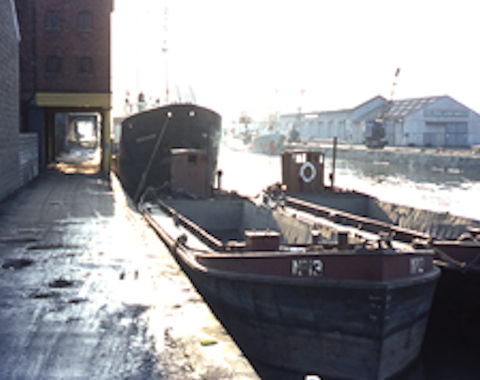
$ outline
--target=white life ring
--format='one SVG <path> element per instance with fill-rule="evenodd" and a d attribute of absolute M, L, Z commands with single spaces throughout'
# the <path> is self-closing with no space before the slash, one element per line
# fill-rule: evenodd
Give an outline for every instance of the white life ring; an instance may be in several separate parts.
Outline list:
<path fill-rule="evenodd" d="M 309 160 L 302 165 L 300 169 L 299 174 L 301 178 L 305 183 L 309 183 L 313 181 L 315 179 L 317 172 L 315 167 Z M 305 170 L 310 167 L 310 175 L 307 177 L 305 174 Z"/>

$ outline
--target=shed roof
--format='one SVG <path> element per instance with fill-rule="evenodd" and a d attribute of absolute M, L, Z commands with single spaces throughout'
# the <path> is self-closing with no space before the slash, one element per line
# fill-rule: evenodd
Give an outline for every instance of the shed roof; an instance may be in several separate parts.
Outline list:
<path fill-rule="evenodd" d="M 396 100 L 389 104 L 391 106 L 387 106 L 387 110 L 385 116 L 391 119 L 401 119 L 412 113 L 429 105 L 437 101 L 440 97 L 436 96 L 434 97 L 429 97 L 410 99 Z"/>
<path fill-rule="evenodd" d="M 434 103 L 438 100 L 444 98 L 449 98 L 458 103 L 461 104 L 447 95 L 435 96 L 416 98 L 396 100 L 389 102 L 385 101 L 385 103 L 373 109 L 366 115 L 361 115 L 355 120 L 358 121 L 364 120 L 369 114 L 371 118 L 371 112 L 375 112 L 378 118 L 382 112 L 385 112 L 384 117 L 393 120 L 400 120 L 413 113 Z M 345 109 L 330 111 L 313 112 L 303 113 L 301 115 L 305 116 L 309 115 L 334 114 L 344 112 L 351 112 L 362 107 L 371 102 L 377 99 L 386 99 L 381 96 L 377 96 L 370 99 L 351 109 Z M 299 116 L 300 114 L 295 114 L 281 115 L 284 116 Z M 465 108 L 469 107 L 464 106 Z"/>

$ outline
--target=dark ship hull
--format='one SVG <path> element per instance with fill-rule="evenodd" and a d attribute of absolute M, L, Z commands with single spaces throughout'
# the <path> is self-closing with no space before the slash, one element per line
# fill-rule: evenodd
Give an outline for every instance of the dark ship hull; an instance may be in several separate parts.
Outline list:
<path fill-rule="evenodd" d="M 424 250 L 371 249 L 353 244 L 354 236 L 345 241 L 332 242 L 328 237 L 328 228 L 318 230 L 322 237 L 316 235 L 315 217 L 301 219 L 291 216 L 288 209 L 270 210 L 246 199 L 225 197 L 211 200 L 152 199 L 152 203 L 141 204 L 140 208 L 147 220 L 160 236 L 215 314 L 248 358 L 304 374 L 316 374 L 330 378 L 384 380 L 406 369 L 419 354 L 439 271 L 433 264 L 433 252 Z"/>
<path fill-rule="evenodd" d="M 127 193 L 136 201 L 144 189 L 151 186 L 158 187 L 170 181 L 171 159 L 170 151 L 177 148 L 202 150 L 206 152 L 208 163 L 207 181 L 213 186 L 217 164 L 217 159 L 221 129 L 221 115 L 211 110 L 191 104 L 174 104 L 157 108 L 133 115 L 124 120 L 122 124 L 122 133 L 117 158 L 117 173 Z"/>

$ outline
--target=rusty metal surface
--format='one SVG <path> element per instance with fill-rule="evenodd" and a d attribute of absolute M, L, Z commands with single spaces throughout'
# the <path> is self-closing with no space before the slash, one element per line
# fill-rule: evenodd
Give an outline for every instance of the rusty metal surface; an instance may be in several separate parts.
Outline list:
<path fill-rule="evenodd" d="M 429 235 L 421 232 L 399 227 L 395 225 L 370 218 L 360 216 L 346 212 L 319 205 L 311 202 L 304 201 L 294 197 L 286 197 L 286 204 L 291 207 L 311 213 L 315 215 L 329 219 L 337 223 L 341 224 L 354 226 L 365 231 L 375 233 L 385 232 L 392 235 L 393 239 L 405 242 L 410 242 L 417 238 L 422 239 L 428 239 Z"/>
<path fill-rule="evenodd" d="M 209 170 L 207 164 L 208 155 L 206 151 L 202 151 L 190 149 L 172 149 L 171 154 L 171 169 L 170 173 L 171 183 L 174 189 L 180 189 L 184 190 L 195 197 L 204 198 L 208 198 L 211 194 L 213 185 L 208 178 Z"/>
<path fill-rule="evenodd" d="M 434 241 L 432 244 L 436 251 L 436 259 L 442 261 L 446 264 L 451 265 L 454 269 L 456 266 L 458 270 L 469 271 L 476 271 L 480 277 L 480 242 L 476 241 L 452 241 L 445 240 L 441 241 Z"/>
<path fill-rule="evenodd" d="M 246 250 L 251 251 L 278 251 L 280 244 L 280 233 L 272 231 L 245 231 L 246 245 Z"/>
<path fill-rule="evenodd" d="M 186 247 L 191 248 L 189 240 L 197 238 L 201 245 L 195 248 L 200 250 L 192 253 L 198 263 L 208 268 L 237 274 L 241 273 L 268 276 L 280 276 L 286 278 L 314 277 L 320 280 L 384 281 L 407 280 L 429 274 L 433 269 L 433 250 L 415 250 L 409 246 L 407 250 L 400 251 L 390 247 L 372 247 L 368 248 L 361 244 L 347 244 L 344 250 L 339 249 L 338 244 L 300 245 L 280 244 L 280 240 L 285 240 L 281 233 L 267 228 L 261 228 L 262 222 L 267 222 L 269 218 L 264 214 L 274 212 L 257 206 L 245 198 L 235 201 L 240 207 L 231 208 L 232 200 L 224 199 L 209 201 L 175 200 L 175 205 L 183 210 L 185 216 L 160 200 L 155 201 L 158 205 L 149 204 L 145 210 L 146 217 L 167 241 L 175 241 L 181 237 L 186 239 Z M 233 219 L 238 218 L 237 209 L 245 209 L 249 206 L 257 209 L 249 213 L 250 222 L 260 229 L 242 231 L 239 223 L 238 230 L 225 230 L 233 233 L 232 237 L 244 236 L 236 252 L 231 250 L 226 238 L 224 244 L 204 230 L 202 226 L 189 219 L 189 215 L 197 216 L 197 206 L 203 210 L 202 219 L 209 222 L 216 219 L 227 218 Z M 285 220 L 277 218 L 276 230 L 295 229 L 293 224 L 284 225 Z M 285 218 L 299 221 L 299 217 L 285 214 Z M 314 224 L 315 221 L 306 220 L 304 224 Z M 203 207 L 206 203 L 210 207 Z M 165 231 L 167 224 L 169 229 Z"/>

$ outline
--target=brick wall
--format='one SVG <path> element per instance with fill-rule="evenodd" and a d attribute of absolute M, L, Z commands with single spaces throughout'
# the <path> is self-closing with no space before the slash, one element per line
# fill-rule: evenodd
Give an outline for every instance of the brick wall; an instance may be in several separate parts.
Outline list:
<path fill-rule="evenodd" d="M 39 159 L 38 144 L 38 135 L 35 133 L 21 133 L 19 141 L 19 157 L 20 171 L 19 175 L 20 179 L 20 185 L 24 185 L 34 178 L 39 174 L 38 163 Z"/>
<path fill-rule="evenodd" d="M 112 0 L 77 0 L 73 1 L 57 0 L 15 0 L 19 9 L 22 32 L 21 59 L 23 101 L 29 101 L 34 92 L 97 92 L 106 93 L 110 92 L 110 14 L 112 10 Z M 61 61 L 61 74 L 47 74 L 47 59 L 52 56 L 59 57 Z M 92 16 L 92 24 L 91 28 L 82 29 L 79 25 L 79 13 L 89 12 Z M 80 59 L 87 57 L 91 58 L 93 72 L 85 74 L 79 72 Z M 52 28 L 47 27 L 48 12 L 54 11 L 58 15 L 58 27 Z"/>
<path fill-rule="evenodd" d="M 15 0 L 18 14 L 21 35 L 20 48 L 20 66 L 21 100 L 27 104 L 32 101 L 35 88 L 35 76 L 36 66 L 34 50 L 35 46 L 34 37 L 35 9 L 33 0 Z"/>
<path fill-rule="evenodd" d="M 12 7 L 12 2 L 9 0 L 0 0 L 0 110 L 0 200 L 11 194 L 20 186 L 19 175 L 19 157 L 18 152 L 19 140 L 19 43 L 13 16 Z"/>

